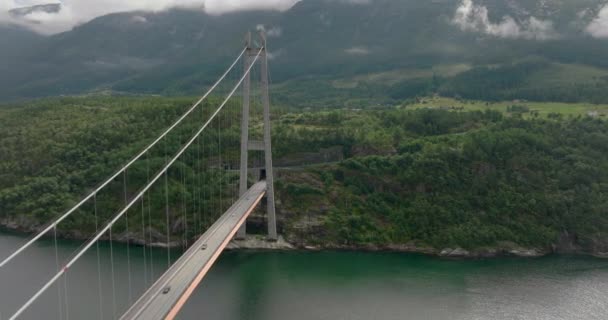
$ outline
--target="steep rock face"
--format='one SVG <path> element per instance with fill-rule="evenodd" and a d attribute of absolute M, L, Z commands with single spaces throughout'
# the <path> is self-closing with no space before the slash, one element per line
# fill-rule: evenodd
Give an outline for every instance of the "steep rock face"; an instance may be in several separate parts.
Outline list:
<path fill-rule="evenodd" d="M 587 253 L 599 256 L 608 256 L 608 238 L 599 234 L 587 236 L 581 240 L 577 234 L 565 231 L 560 234 L 558 239 L 552 248 L 553 252 L 561 254 L 568 254 Z M 581 242 L 585 243 L 584 248 L 581 244 Z"/>
<path fill-rule="evenodd" d="M 263 250 L 292 250 L 296 248 L 289 243 L 284 240 L 282 236 L 279 236 L 278 241 L 270 242 L 266 240 L 265 236 L 259 235 L 248 235 L 246 239 L 238 240 L 233 240 L 227 247 L 228 250 L 248 249 Z"/>
<path fill-rule="evenodd" d="M 560 234 L 559 238 L 553 248 L 553 251 L 557 253 L 569 254 L 571 253 L 580 252 L 582 249 L 577 244 L 577 238 L 576 234 L 572 234 L 565 231 Z"/>
<path fill-rule="evenodd" d="M 592 241 L 591 247 L 592 247 L 591 253 L 601 257 L 608 257 L 608 238 L 599 236 L 595 238 Z"/>

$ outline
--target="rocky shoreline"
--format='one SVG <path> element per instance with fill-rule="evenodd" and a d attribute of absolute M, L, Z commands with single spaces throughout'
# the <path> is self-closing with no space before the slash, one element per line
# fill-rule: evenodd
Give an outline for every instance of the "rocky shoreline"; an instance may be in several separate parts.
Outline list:
<path fill-rule="evenodd" d="M 298 247 L 298 249 L 315 251 L 330 250 L 362 251 L 369 252 L 384 252 L 407 253 L 413 253 L 446 258 L 476 259 L 483 258 L 517 257 L 528 258 L 535 258 L 545 256 L 554 253 L 546 250 L 519 248 L 508 249 L 502 248 L 492 248 L 474 251 L 461 248 L 452 248 L 438 249 L 427 247 L 419 247 L 409 244 L 401 245 L 395 244 L 384 246 L 363 246 L 341 245 L 308 246 Z M 582 252 L 579 254 L 587 254 Z"/>
<path fill-rule="evenodd" d="M 375 252 L 415 253 L 444 258 L 465 259 L 496 258 L 507 257 L 536 258 L 546 256 L 552 254 L 569 254 L 591 256 L 599 258 L 608 258 L 608 252 L 592 252 L 578 251 L 562 252 L 551 250 L 546 250 L 535 248 L 525 248 L 514 246 L 507 246 L 499 248 L 488 248 L 476 250 L 466 250 L 462 248 L 447 248 L 440 250 L 428 247 L 421 247 L 411 244 L 399 245 L 395 244 L 384 246 L 372 246 L 326 244 L 321 246 L 315 245 L 297 245 L 286 241 L 283 237 L 279 237 L 279 241 L 273 242 L 267 241 L 264 236 L 256 235 L 249 235 L 245 240 L 233 240 L 227 248 L 228 250 L 285 251 L 352 251 Z"/>
<path fill-rule="evenodd" d="M 262 251 L 266 250 L 279 251 L 323 251 L 327 250 L 342 251 L 383 252 L 408 253 L 414 253 L 445 258 L 468 259 L 511 257 L 534 258 L 541 257 L 552 254 L 566 254 L 585 255 L 600 258 L 608 258 L 608 252 L 589 252 L 576 248 L 565 251 L 554 248 L 543 249 L 539 248 L 525 248 L 512 244 L 503 245 L 499 247 L 468 250 L 459 247 L 438 249 L 424 246 L 419 246 L 413 243 L 401 244 L 390 244 L 381 246 L 371 245 L 355 245 L 328 243 L 321 245 L 312 245 L 304 243 L 293 243 L 280 236 L 277 241 L 267 241 L 264 235 L 250 235 L 244 240 L 234 240 L 227 246 L 226 250 L 255 250 Z M 151 243 L 143 239 L 136 233 L 114 235 L 114 241 L 125 244 L 144 245 L 157 248 L 182 248 L 184 244 L 180 241 L 173 241 L 168 244 L 156 235 Z M 22 224 L 13 222 L 9 223 L 5 220 L 0 222 L 0 231 L 22 234 L 31 234 L 37 232 L 38 228 L 24 228 Z M 89 238 L 77 232 L 66 232 L 58 234 L 62 239 L 83 241 Z M 101 241 L 108 241 L 109 237 L 102 237 Z"/>
<path fill-rule="evenodd" d="M 383 252 L 406 253 L 422 254 L 444 258 L 465 259 L 500 258 L 506 257 L 537 258 L 547 256 L 553 254 L 560 254 L 590 256 L 604 259 L 608 259 L 608 252 L 593 252 L 577 251 L 563 252 L 533 248 L 491 248 L 480 250 L 471 251 L 460 248 L 447 248 L 440 250 L 432 248 L 418 247 L 407 245 L 367 246 L 341 245 L 329 244 L 321 246 L 309 245 L 294 245 L 281 239 L 278 244 L 266 241 L 261 237 L 254 240 L 249 239 L 245 241 L 233 241 L 227 249 L 234 250 L 263 250 L 302 251 L 350 251 L 373 252 Z"/>

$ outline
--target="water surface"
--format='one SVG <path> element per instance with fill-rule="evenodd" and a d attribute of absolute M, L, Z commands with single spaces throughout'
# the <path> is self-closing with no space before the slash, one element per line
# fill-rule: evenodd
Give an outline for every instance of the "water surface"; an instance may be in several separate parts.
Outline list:
<path fill-rule="evenodd" d="M 339 252 L 230 252 L 224 254 L 197 290 L 181 314 L 179 319 L 235 320 L 239 319 L 290 320 L 325 319 L 329 320 L 398 319 L 467 319 L 541 319 L 608 319 L 608 260 L 587 257 L 555 256 L 536 259 L 448 260 L 410 254 Z M 145 251 L 141 248 L 103 243 L 99 251 L 100 264 L 98 269 L 97 249 L 86 255 L 69 273 L 67 278 L 42 296 L 22 319 L 110 319 L 121 314 L 125 309 L 167 265 L 167 250 Z M 0 311 L 4 320 L 56 270 L 56 259 L 53 240 L 41 242 L 12 264 L 0 272 Z M 5 234 L 0 236 L 0 255 L 5 256 L 25 239 Z M 72 242 L 60 242 L 57 254 L 61 261 L 81 244 Z M 174 258 L 179 252 L 175 251 L 170 254 Z"/>

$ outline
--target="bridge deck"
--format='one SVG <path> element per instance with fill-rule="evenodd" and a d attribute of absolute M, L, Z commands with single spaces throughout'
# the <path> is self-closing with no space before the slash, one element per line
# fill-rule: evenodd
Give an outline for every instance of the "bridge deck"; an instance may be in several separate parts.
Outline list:
<path fill-rule="evenodd" d="M 226 246 L 234 236 L 236 232 L 266 193 L 266 182 L 262 181 L 254 185 L 205 232 L 182 256 L 121 318 L 125 320 L 173 319 L 177 314 Z"/>

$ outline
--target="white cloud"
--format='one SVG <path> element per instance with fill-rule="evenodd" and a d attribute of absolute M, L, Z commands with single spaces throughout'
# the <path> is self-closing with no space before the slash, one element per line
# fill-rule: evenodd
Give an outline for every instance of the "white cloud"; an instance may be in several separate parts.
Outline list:
<path fill-rule="evenodd" d="M 608 38 L 608 5 L 605 5 L 599 12 L 597 16 L 591 23 L 587 26 L 585 31 L 592 36 L 596 38 Z"/>
<path fill-rule="evenodd" d="M 288 9 L 301 0 L 205 0 L 204 3 L 206 11 L 211 14 L 221 14 L 233 11 L 259 9 L 265 9 L 283 11 Z"/>
<path fill-rule="evenodd" d="M 278 58 L 286 54 L 284 49 L 280 49 L 276 51 L 270 51 L 267 53 L 267 57 L 269 60 L 273 60 Z"/>
<path fill-rule="evenodd" d="M 283 32 L 282 28 L 278 26 L 271 27 L 270 29 L 267 29 L 265 25 L 259 23 L 256 27 L 257 32 L 258 31 L 264 31 L 266 34 L 268 38 L 278 38 L 282 36 Z"/>
<path fill-rule="evenodd" d="M 457 8 L 452 21 L 455 25 L 459 26 L 461 30 L 471 32 L 477 32 L 497 37 L 506 38 L 517 38 L 541 40 L 545 40 L 552 39 L 557 37 L 552 21 L 546 20 L 541 20 L 531 16 L 525 21 L 519 24 L 512 16 L 504 16 L 499 23 L 494 23 L 490 21 L 487 7 L 474 4 L 472 0 L 463 0 L 459 7 Z"/>
<path fill-rule="evenodd" d="M 345 50 L 345 51 L 347 54 L 354 55 L 368 55 L 370 54 L 370 50 L 368 48 L 364 47 L 354 47 L 350 48 Z"/>
<path fill-rule="evenodd" d="M 267 31 L 267 35 L 268 37 L 272 37 L 276 38 L 281 37 L 283 32 L 281 27 L 274 27 L 268 30 Z"/>
<path fill-rule="evenodd" d="M 76 25 L 87 22 L 97 17 L 111 13 L 141 10 L 155 12 L 174 7 L 182 7 L 203 10 L 210 14 L 222 14 L 234 11 L 258 9 L 279 10 L 287 10 L 301 0 L 65 0 L 61 1 L 57 0 L 0 0 L 0 23 L 19 24 L 44 34 L 52 34 L 69 30 Z M 52 2 L 56 3 L 62 2 L 62 9 L 57 13 L 34 12 L 21 18 L 12 17 L 8 14 L 9 10 L 20 7 Z"/>
<path fill-rule="evenodd" d="M 343 3 L 356 4 L 371 4 L 371 1 L 373 0 L 341 0 L 339 1 Z"/>
<path fill-rule="evenodd" d="M 143 16 L 133 16 L 131 19 L 131 21 L 139 23 L 144 23 L 148 22 L 148 18 L 147 18 Z"/>

